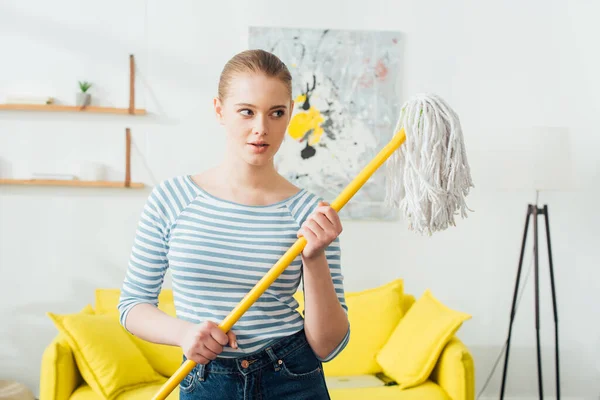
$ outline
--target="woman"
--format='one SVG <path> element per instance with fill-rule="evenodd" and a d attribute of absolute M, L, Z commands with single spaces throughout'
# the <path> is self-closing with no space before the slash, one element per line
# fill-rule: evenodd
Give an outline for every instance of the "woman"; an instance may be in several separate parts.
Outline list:
<path fill-rule="evenodd" d="M 176 177 L 163 182 L 153 190 L 144 207 L 136 234 L 119 304 L 121 323 L 131 333 L 151 342 L 180 346 L 185 357 L 199 364 L 180 384 L 181 399 L 314 399 L 329 398 L 321 363 L 331 360 L 347 345 L 349 329 L 340 264 L 339 236 L 342 226 L 337 213 L 313 194 L 290 183 L 275 171 L 274 158 L 284 138 L 293 108 L 291 76 L 285 65 L 273 54 L 259 50 L 249 50 L 236 55 L 223 68 L 214 105 L 215 113 L 227 136 L 225 157 L 218 166 L 196 175 Z M 226 334 L 217 326 L 300 236 L 305 236 L 307 243 L 302 253 L 280 276 Z M 157 300 L 167 268 L 171 273 L 178 318 L 174 318 L 157 309 Z M 298 304 L 293 298 L 302 277 L 305 298 L 304 317 L 296 311 Z"/>

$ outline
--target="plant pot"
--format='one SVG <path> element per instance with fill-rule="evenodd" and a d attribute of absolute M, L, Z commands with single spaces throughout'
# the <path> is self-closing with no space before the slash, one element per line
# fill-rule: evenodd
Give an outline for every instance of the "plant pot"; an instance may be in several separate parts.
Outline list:
<path fill-rule="evenodd" d="M 88 106 L 90 105 L 91 101 L 91 95 L 88 93 L 79 92 L 76 96 L 76 105 L 81 107 Z"/>

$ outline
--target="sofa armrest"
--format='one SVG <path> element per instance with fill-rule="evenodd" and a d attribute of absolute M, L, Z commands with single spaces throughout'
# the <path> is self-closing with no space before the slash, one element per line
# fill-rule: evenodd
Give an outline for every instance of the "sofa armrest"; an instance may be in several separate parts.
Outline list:
<path fill-rule="evenodd" d="M 66 341 L 61 335 L 57 335 L 49 345 L 45 349 L 42 355 L 40 377 L 40 400 L 68 400 L 73 392 L 83 381 L 78 369 L 71 349 Z"/>
<path fill-rule="evenodd" d="M 431 379 L 444 389 L 452 400 L 474 400 L 475 396 L 475 379 L 474 362 L 471 353 L 467 348 L 455 335 L 448 343 L 443 350 L 431 375 Z"/>

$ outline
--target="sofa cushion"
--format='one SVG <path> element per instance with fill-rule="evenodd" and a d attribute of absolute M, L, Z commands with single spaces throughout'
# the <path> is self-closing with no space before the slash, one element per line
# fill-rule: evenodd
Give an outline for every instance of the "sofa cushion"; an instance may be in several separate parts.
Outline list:
<path fill-rule="evenodd" d="M 406 388 L 418 385 L 426 381 L 429 377 L 442 351 L 464 321 L 472 317 L 468 314 L 450 309 L 433 296 L 430 290 L 426 290 L 422 297 L 417 300 L 398 324 L 389 339 L 377 354 L 376 358 L 386 374 L 397 382 L 400 388 Z"/>
<path fill-rule="evenodd" d="M 350 338 L 346 348 L 331 361 L 324 363 L 324 372 L 326 376 L 337 376 L 352 375 L 375 374 L 383 371 L 375 359 L 377 353 L 386 342 L 404 314 L 402 308 L 404 293 L 402 279 L 397 279 L 381 286 L 361 291 L 344 293 L 348 310 L 348 316 L 350 324 Z M 298 310 L 303 313 L 304 307 L 301 291 L 294 296 L 300 305 Z"/>
<path fill-rule="evenodd" d="M 172 376 L 182 364 L 183 356 L 183 352 L 181 348 L 177 346 L 164 345 L 146 341 L 133 335 L 132 337 L 135 343 L 142 352 L 154 370 L 163 376 L 168 377 Z"/>
<path fill-rule="evenodd" d="M 153 343 L 132 335 L 132 338 L 134 342 L 142 352 L 154 370 L 165 377 L 169 377 L 173 375 L 180 366 L 182 362 L 183 352 L 181 348 L 176 346 L 171 346 Z M 117 306 L 119 301 L 120 293 L 120 289 L 106 289 L 102 288 L 95 291 L 96 313 L 101 314 L 112 315 L 118 319 L 118 313 Z M 163 289 L 159 295 L 158 300 L 158 308 L 172 317 L 176 316 L 172 289 Z"/>
<path fill-rule="evenodd" d="M 430 378 L 441 386 L 452 399 L 475 399 L 475 374 L 474 361 L 470 352 L 461 340 L 454 336 L 445 347 L 432 373 Z"/>
<path fill-rule="evenodd" d="M 132 340 L 130 335 L 119 323 L 118 319 L 110 315 L 99 315 L 82 313 L 61 315 L 49 312 L 47 314 L 52 320 L 60 333 L 64 335 L 72 350 L 79 370 L 83 378 L 93 390 L 108 400 L 116 399 L 118 395 L 124 391 L 151 383 L 155 383 L 165 379 L 161 375 L 154 371 L 142 353 Z"/>

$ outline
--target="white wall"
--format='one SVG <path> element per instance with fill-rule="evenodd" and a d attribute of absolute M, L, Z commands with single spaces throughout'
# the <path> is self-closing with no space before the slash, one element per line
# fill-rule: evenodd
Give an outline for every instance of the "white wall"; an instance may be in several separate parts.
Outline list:
<path fill-rule="evenodd" d="M 357 290 L 404 277 L 407 291 L 419 295 L 428 287 L 446 304 L 474 315 L 458 333 L 475 354 L 479 392 L 505 340 L 526 205 L 534 199 L 532 193 L 498 191 L 486 178 L 486 166 L 501 170 L 503 165 L 489 165 L 480 150 L 491 139 L 533 125 L 562 125 L 570 128 L 579 192 L 542 194 L 540 201 L 550 206 L 560 329 L 562 393 L 592 400 L 600 394 L 600 354 L 598 224 L 600 90 L 597 17 L 600 6 L 592 1 L 387 1 L 223 2 L 106 1 L 96 4 L 64 0 L 15 2 L 0 3 L 0 96 L 27 92 L 72 101 L 78 79 L 90 79 L 97 85 L 93 93 L 105 104 L 128 106 L 128 53 L 135 53 L 138 64 L 137 105 L 149 109 L 149 117 L 133 118 L 113 116 L 0 112 L 0 158 L 2 169 L 18 177 L 35 170 L 66 171 L 84 159 L 107 163 L 115 180 L 124 177 L 124 127 L 130 125 L 136 145 L 133 154 L 133 178 L 149 184 L 176 174 L 197 172 L 216 162 L 221 153 L 222 135 L 212 115 L 211 103 L 222 64 L 236 52 L 246 48 L 248 25 L 257 25 L 344 29 L 398 30 L 404 32 L 403 96 L 430 90 L 443 96 L 460 113 L 477 187 L 468 198 L 474 212 L 456 228 L 425 239 L 407 231 L 401 223 L 346 222 L 343 238 L 347 290 Z M 44 312 L 74 312 L 93 299 L 93 288 L 120 286 L 138 216 L 149 190 L 70 189 L 2 186 L 0 196 L 0 378 L 20 379 L 37 392 L 40 355 L 56 332 Z M 513 335 L 508 392 L 513 395 L 537 395 L 532 278 L 520 303 Z M 545 249 L 542 245 L 541 316 L 546 394 L 553 395 L 553 329 Z M 502 367 L 500 363 L 484 395 L 492 397 L 497 395 Z M 530 251 L 524 267 L 530 266 Z"/>

